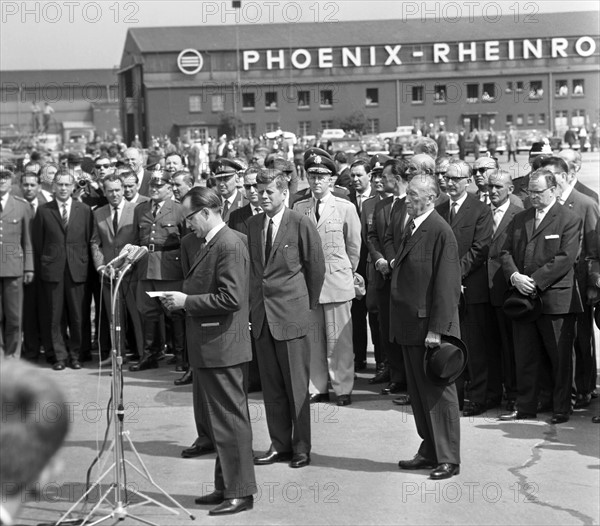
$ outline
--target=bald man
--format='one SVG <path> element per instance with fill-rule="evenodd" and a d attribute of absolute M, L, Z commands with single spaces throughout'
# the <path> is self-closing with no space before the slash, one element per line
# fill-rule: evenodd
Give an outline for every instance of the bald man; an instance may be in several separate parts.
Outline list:
<path fill-rule="evenodd" d="M 407 169 L 408 179 L 410 180 L 415 175 L 419 174 L 434 175 L 435 171 L 435 158 L 428 154 L 422 153 L 418 153 L 413 156 L 409 161 Z"/>

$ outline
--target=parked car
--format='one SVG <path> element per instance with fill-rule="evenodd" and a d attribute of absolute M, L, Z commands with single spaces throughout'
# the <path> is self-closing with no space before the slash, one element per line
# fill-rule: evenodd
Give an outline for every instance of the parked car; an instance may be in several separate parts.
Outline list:
<path fill-rule="evenodd" d="M 521 153 L 524 152 L 528 153 L 533 143 L 542 141 L 547 138 L 550 138 L 552 135 L 551 131 L 546 129 L 517 129 L 517 153 Z"/>
<path fill-rule="evenodd" d="M 363 136 L 361 140 L 362 149 L 365 150 L 369 155 L 384 154 L 388 154 L 387 144 L 379 135 L 373 134 L 368 134 Z"/>

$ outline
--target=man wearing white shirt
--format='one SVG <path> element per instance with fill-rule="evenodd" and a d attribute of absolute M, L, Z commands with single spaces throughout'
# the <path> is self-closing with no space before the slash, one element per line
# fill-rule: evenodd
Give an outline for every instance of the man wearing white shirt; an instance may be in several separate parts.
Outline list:
<path fill-rule="evenodd" d="M 121 172 L 120 170 L 119 174 L 123 179 L 123 188 L 124 198 L 135 205 L 149 200 L 148 196 L 142 196 L 138 191 L 138 179 L 136 174 L 129 170 Z"/>

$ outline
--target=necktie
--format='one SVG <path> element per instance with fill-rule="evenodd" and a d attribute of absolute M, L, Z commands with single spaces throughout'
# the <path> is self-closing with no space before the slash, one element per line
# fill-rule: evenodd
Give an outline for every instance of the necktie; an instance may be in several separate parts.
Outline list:
<path fill-rule="evenodd" d="M 62 221 L 64 229 L 66 230 L 68 226 L 68 222 L 67 207 L 66 203 L 62 205 Z"/>
<path fill-rule="evenodd" d="M 451 207 L 449 218 L 450 225 L 451 224 L 452 224 L 456 216 L 456 212 L 457 202 L 452 202 Z"/>
<path fill-rule="evenodd" d="M 320 214 L 319 210 L 321 202 L 322 201 L 318 200 L 316 202 L 315 211 L 315 215 L 317 222 L 320 220 Z"/>
<path fill-rule="evenodd" d="M 493 210 L 493 232 L 495 233 L 500 223 L 502 218 L 501 209 L 498 207 Z"/>
<path fill-rule="evenodd" d="M 543 212 L 539 210 L 536 211 L 535 222 L 535 229 L 537 229 L 542 221 L 543 219 Z"/>
<path fill-rule="evenodd" d="M 230 202 L 227 200 L 225 200 L 223 206 L 223 216 L 224 218 L 227 214 L 229 210 L 230 206 Z"/>
<path fill-rule="evenodd" d="M 272 247 L 272 242 L 273 222 L 270 218 L 266 234 L 265 245 L 265 265 L 268 261 L 271 253 Z"/>
<path fill-rule="evenodd" d="M 488 193 L 486 192 L 484 192 L 480 194 L 480 201 L 484 203 L 484 204 L 488 204 Z"/>
<path fill-rule="evenodd" d="M 414 232 L 415 226 L 414 219 L 411 219 L 407 226 L 405 234 L 405 239 L 407 240 L 411 237 Z"/>
<path fill-rule="evenodd" d="M 155 203 L 152 213 L 155 219 L 160 209 L 159 203 Z"/>
<path fill-rule="evenodd" d="M 112 222 L 113 228 L 113 232 L 116 234 L 118 230 L 118 207 L 114 207 L 114 212 Z"/>
<path fill-rule="evenodd" d="M 255 207 L 253 213 L 253 215 L 256 215 L 262 213 L 262 211 L 261 207 Z"/>

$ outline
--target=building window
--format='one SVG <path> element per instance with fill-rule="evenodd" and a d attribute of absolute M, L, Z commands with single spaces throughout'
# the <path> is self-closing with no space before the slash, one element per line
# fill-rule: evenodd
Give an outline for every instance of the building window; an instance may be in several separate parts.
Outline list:
<path fill-rule="evenodd" d="M 519 93 L 523 92 L 524 87 L 524 83 L 521 81 L 517 81 L 516 84 L 516 91 Z"/>
<path fill-rule="evenodd" d="M 368 129 L 370 134 L 378 134 L 380 130 L 379 127 L 379 119 L 368 119 Z"/>
<path fill-rule="evenodd" d="M 543 96 L 543 91 L 542 82 L 540 81 L 531 81 L 530 83 L 529 96 L 530 99 L 541 99 Z"/>
<path fill-rule="evenodd" d="M 332 90 L 321 90 L 320 93 L 320 107 L 323 108 L 331 108 L 333 104 L 333 94 Z"/>
<path fill-rule="evenodd" d="M 256 124 L 254 123 L 244 123 L 242 127 L 243 131 L 243 135 L 246 137 L 256 137 Z"/>
<path fill-rule="evenodd" d="M 512 125 L 513 123 L 513 115 L 511 114 L 507 114 L 506 117 L 506 125 Z"/>
<path fill-rule="evenodd" d="M 311 121 L 300 121 L 298 124 L 298 132 L 300 136 L 310 135 L 311 125 Z"/>
<path fill-rule="evenodd" d="M 222 95 L 212 95 L 211 100 L 211 107 L 213 112 L 220 112 L 224 111 L 225 107 L 224 101 L 225 97 L 221 94 Z"/>
<path fill-rule="evenodd" d="M 535 124 L 535 115 L 533 114 L 528 114 L 527 119 L 527 125 L 531 125 L 530 126 Z"/>
<path fill-rule="evenodd" d="M 524 118 L 523 114 L 518 114 L 517 117 L 517 123 L 516 121 L 517 126 L 522 126 L 524 122 Z"/>
<path fill-rule="evenodd" d="M 279 123 L 277 122 L 269 122 L 265 124 L 265 129 L 267 133 L 277 131 L 277 130 L 279 127 Z"/>
<path fill-rule="evenodd" d="M 333 121 L 331 120 L 323 120 L 325 121 L 321 121 L 320 124 L 321 130 L 324 130 L 333 128 Z"/>
<path fill-rule="evenodd" d="M 479 94 L 479 85 L 477 84 L 467 84 L 467 102 L 469 103 L 473 103 L 478 102 Z"/>
<path fill-rule="evenodd" d="M 571 125 L 575 127 L 584 127 L 585 125 L 585 110 L 581 109 L 579 110 L 573 110 L 572 115 Z"/>
<path fill-rule="evenodd" d="M 555 83 L 555 96 L 558 97 L 564 97 L 568 96 L 569 89 L 568 88 L 568 81 L 566 80 L 557 80 Z"/>
<path fill-rule="evenodd" d="M 265 108 L 267 109 L 271 109 L 276 110 L 278 106 L 278 101 L 277 92 L 266 92 L 265 95 Z"/>
<path fill-rule="evenodd" d="M 255 110 L 255 94 L 253 93 L 243 93 L 242 96 L 242 106 L 243 110 L 249 111 L 251 110 Z"/>
<path fill-rule="evenodd" d="M 573 96 L 583 96 L 584 94 L 584 80 L 582 79 L 574 79 L 573 82 Z"/>
<path fill-rule="evenodd" d="M 423 86 L 413 86 L 412 89 L 412 103 L 415 104 L 422 104 L 424 101 L 424 90 Z"/>
<path fill-rule="evenodd" d="M 547 124 L 546 123 L 546 118 L 545 113 L 540 113 L 538 119 L 538 124 L 543 125 Z"/>
<path fill-rule="evenodd" d="M 366 106 L 377 106 L 379 103 L 379 92 L 378 88 L 367 88 L 366 91 Z"/>
<path fill-rule="evenodd" d="M 507 84 L 507 86 L 505 90 L 506 93 L 512 93 L 513 89 L 513 83 L 512 81 L 508 81 Z"/>
<path fill-rule="evenodd" d="M 496 97 L 496 87 L 495 83 L 483 83 L 482 101 L 491 102 L 495 101 Z"/>
<path fill-rule="evenodd" d="M 438 85 L 436 84 L 434 90 L 435 88 L 434 95 L 434 102 L 437 103 L 445 103 L 446 101 L 446 85 Z"/>
<path fill-rule="evenodd" d="M 301 109 L 306 109 L 310 107 L 310 91 L 298 91 L 298 108 Z"/>
<path fill-rule="evenodd" d="M 563 129 L 567 127 L 568 127 L 568 111 L 564 110 L 559 110 L 555 112 L 555 121 L 554 125 L 555 129 Z"/>
<path fill-rule="evenodd" d="M 202 96 L 200 95 L 190 95 L 189 98 L 189 112 L 192 113 L 197 113 L 202 111 L 202 106 L 201 102 L 202 100 Z"/>

